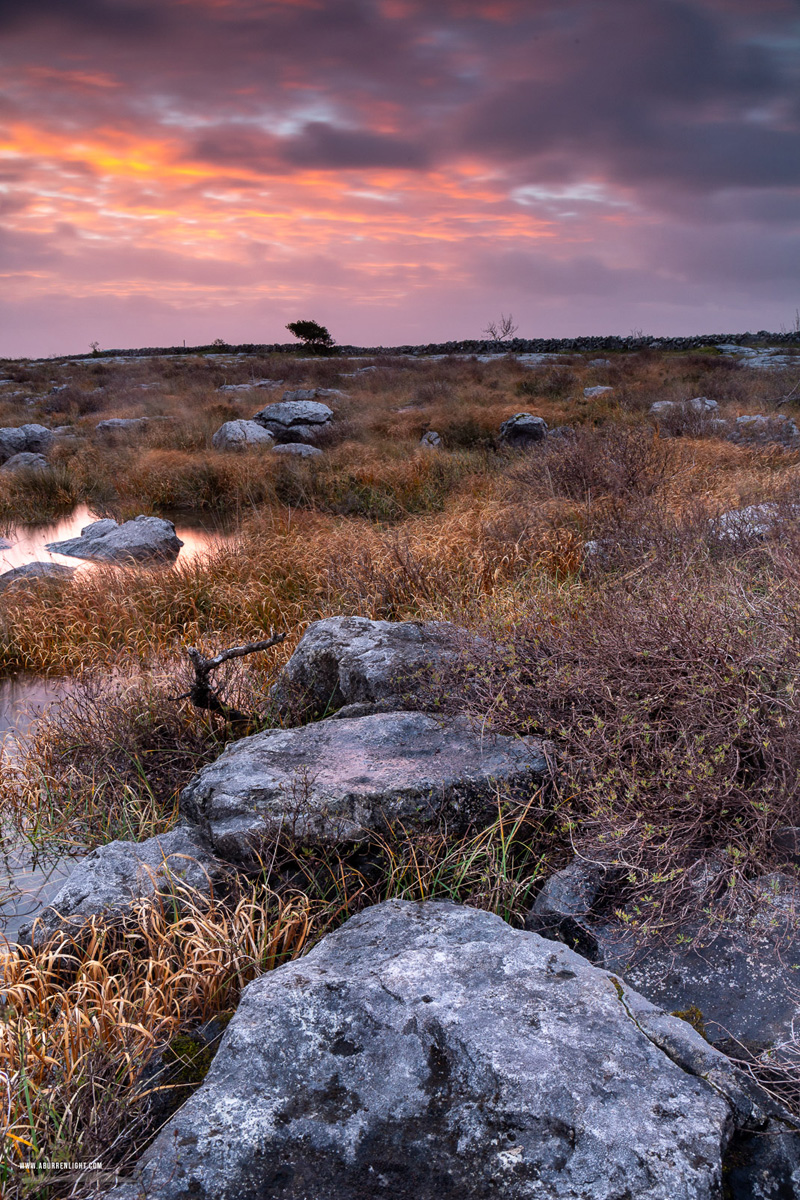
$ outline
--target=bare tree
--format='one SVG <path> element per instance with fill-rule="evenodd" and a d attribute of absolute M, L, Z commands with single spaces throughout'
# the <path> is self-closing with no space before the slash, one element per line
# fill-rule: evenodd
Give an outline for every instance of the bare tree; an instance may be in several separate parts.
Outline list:
<path fill-rule="evenodd" d="M 501 313 L 499 322 L 495 321 L 490 322 L 484 330 L 484 335 L 489 339 L 495 341 L 504 342 L 511 339 L 518 329 L 518 325 L 514 321 L 513 316 L 510 312 L 507 316 Z"/>

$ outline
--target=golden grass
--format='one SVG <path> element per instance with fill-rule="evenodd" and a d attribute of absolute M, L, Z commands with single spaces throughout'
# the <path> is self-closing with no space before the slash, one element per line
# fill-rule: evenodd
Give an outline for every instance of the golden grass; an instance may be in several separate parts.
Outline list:
<path fill-rule="evenodd" d="M 3 1008 L 0 1023 L 0 1109 L 6 1117 L 0 1171 L 8 1195 L 59 1195 L 76 1182 L 76 1172 L 62 1171 L 33 1178 L 19 1168 L 25 1161 L 103 1161 L 107 1174 L 122 1165 L 146 1129 L 147 1102 L 137 1079 L 149 1057 L 190 1021 L 203 1021 L 235 1006 L 242 988 L 249 980 L 301 952 L 313 928 L 312 909 L 305 898 L 283 901 L 251 888 L 232 907 L 183 894 L 178 915 L 170 902 L 139 904 L 123 926 L 94 917 L 81 932 L 79 940 L 59 935 L 41 950 L 10 948 L 0 962 Z"/>

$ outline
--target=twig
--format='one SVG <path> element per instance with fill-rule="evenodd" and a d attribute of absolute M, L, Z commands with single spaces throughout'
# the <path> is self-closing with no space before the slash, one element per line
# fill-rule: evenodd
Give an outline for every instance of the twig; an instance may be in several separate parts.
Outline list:
<path fill-rule="evenodd" d="M 284 632 L 277 634 L 271 633 L 269 638 L 224 650 L 212 658 L 206 658 L 197 648 L 187 646 L 187 654 L 194 667 L 195 679 L 188 692 L 176 699 L 189 699 L 195 707 L 217 713 L 234 726 L 250 726 L 255 716 L 246 714 L 227 705 L 221 700 L 211 685 L 211 674 L 226 662 L 235 659 L 270 648 L 284 641 L 288 634 Z"/>

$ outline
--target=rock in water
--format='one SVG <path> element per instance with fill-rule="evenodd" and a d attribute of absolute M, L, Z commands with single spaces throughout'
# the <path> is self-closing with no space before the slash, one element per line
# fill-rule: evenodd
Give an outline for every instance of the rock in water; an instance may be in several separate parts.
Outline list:
<path fill-rule="evenodd" d="M 332 617 L 311 623 L 291 657 L 282 670 L 272 691 L 272 698 L 281 713 L 304 717 L 328 713 L 347 705 L 390 701 L 393 708 L 403 708 L 402 695 L 404 690 L 413 689 L 421 671 L 435 669 L 455 660 L 467 634 L 456 626 L 442 622 L 396 622 L 373 620 L 363 617 Z"/>
<path fill-rule="evenodd" d="M 167 892 L 185 887 L 208 893 L 220 873 L 219 865 L 203 846 L 195 831 L 179 827 L 168 833 L 150 838 L 143 842 L 115 841 L 91 851 L 75 868 L 57 894 L 30 925 L 20 927 L 20 942 L 41 944 L 58 929 L 77 929 L 92 915 L 118 916 L 124 914 L 135 900 L 153 897 L 157 891 Z"/>
<path fill-rule="evenodd" d="M 44 582 L 64 582 L 71 578 L 75 569 L 63 564 L 36 561 L 19 566 L 0 574 L 0 591 L 12 585 L 33 584 Z"/>
<path fill-rule="evenodd" d="M 298 961 L 280 967 L 249 984 L 204 1082 L 146 1151 L 132 1181 L 110 1192 L 111 1200 L 443 1200 L 719 1200 L 726 1147 L 744 1112 L 754 1112 L 736 1071 L 686 1023 L 659 1010 L 567 948 L 510 928 L 496 915 L 444 903 L 418 904 L 394 900 L 357 914 Z"/>
<path fill-rule="evenodd" d="M 212 438 L 212 444 L 216 449 L 225 450 L 239 450 L 254 445 L 269 447 L 274 446 L 274 439 L 271 433 L 255 420 L 234 420 L 225 423 L 215 432 Z"/>
<path fill-rule="evenodd" d="M 182 792 L 181 811 L 223 859 L 248 862 L 263 842 L 283 832 L 310 843 L 358 842 L 371 831 L 384 832 L 396 822 L 419 828 L 446 816 L 453 826 L 462 826 L 474 818 L 497 813 L 497 790 L 516 793 L 537 786 L 548 773 L 540 745 L 532 739 L 497 736 L 473 726 L 466 718 L 436 718 L 420 712 L 387 712 L 355 719 L 327 720 L 293 729 L 270 730 L 232 743 L 215 762 L 204 768 Z"/>
<path fill-rule="evenodd" d="M 184 543 L 176 536 L 174 523 L 152 516 L 141 515 L 121 525 L 112 519 L 99 520 L 83 528 L 79 537 L 47 544 L 45 548 L 51 551 L 69 556 L 110 563 L 125 563 L 175 559 Z"/>

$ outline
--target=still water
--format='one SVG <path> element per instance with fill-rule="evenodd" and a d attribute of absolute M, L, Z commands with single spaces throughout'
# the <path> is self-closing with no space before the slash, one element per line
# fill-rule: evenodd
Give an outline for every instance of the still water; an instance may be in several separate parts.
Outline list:
<path fill-rule="evenodd" d="M 10 527 L 3 540 L 4 548 L 0 549 L 0 573 L 36 561 L 46 561 L 59 563 L 79 569 L 92 569 L 96 564 L 79 559 L 54 553 L 45 549 L 45 544 L 79 536 L 82 528 L 99 518 L 86 505 L 80 505 L 67 516 L 47 525 L 19 525 Z M 205 522 L 193 522 L 178 517 L 175 521 L 177 535 L 184 543 L 177 562 L 190 560 L 212 549 L 230 536 L 230 526 L 209 519 Z"/>
<path fill-rule="evenodd" d="M 21 925 L 52 899 L 79 858 L 35 855 L 27 844 L 0 838 L 0 954 L 4 937 L 13 942 Z M 0 680 L 0 750 L 6 763 L 15 756 L 19 739 L 29 732 L 43 713 L 70 692 L 70 680 L 19 674 Z M 0 573 L 36 561 L 59 562 L 82 571 L 95 569 L 96 564 L 46 551 L 45 544 L 78 536 L 82 528 L 98 518 L 85 506 L 79 506 L 70 515 L 48 525 L 19 525 L 7 530 L 0 556 Z M 184 543 L 177 563 L 193 559 L 214 549 L 231 536 L 231 528 L 212 523 L 190 523 L 179 517 L 175 522 L 177 535 Z"/>

